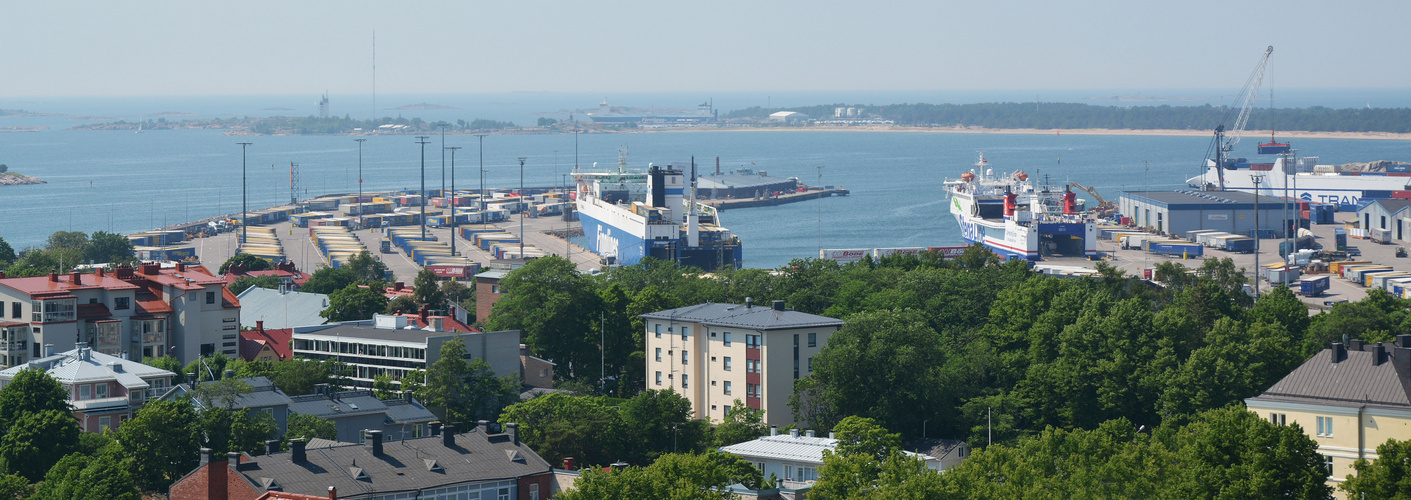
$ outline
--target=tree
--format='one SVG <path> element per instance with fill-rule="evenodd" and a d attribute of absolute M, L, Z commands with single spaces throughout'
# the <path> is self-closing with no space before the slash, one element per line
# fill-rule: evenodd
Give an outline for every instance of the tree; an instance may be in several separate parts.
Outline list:
<path fill-rule="evenodd" d="M 254 455 L 261 455 L 266 451 L 265 442 L 279 437 L 279 428 L 272 415 L 261 411 L 249 411 L 241 409 L 232 410 L 230 422 L 230 439 L 225 449 L 229 451 L 241 451 Z"/>
<path fill-rule="evenodd" d="M 233 378 L 224 378 L 220 380 L 198 384 L 193 388 L 192 397 L 204 408 L 215 408 L 234 409 L 241 397 L 251 392 L 252 388 L 249 384 L 241 380 Z"/>
<path fill-rule="evenodd" d="M 560 463 L 565 457 L 575 457 L 580 463 L 602 465 L 613 462 L 622 448 L 621 437 L 625 431 L 619 412 L 601 398 L 572 396 L 561 393 L 551 393 L 506 407 L 497 420 L 502 423 L 517 422 L 520 426 L 520 438 L 549 463 Z"/>
<path fill-rule="evenodd" d="M 88 235 L 80 231 L 56 231 L 50 235 L 47 241 L 46 250 L 74 250 L 82 252 L 89 243 Z"/>
<path fill-rule="evenodd" d="M 0 238 L 0 264 L 7 264 L 16 261 L 16 255 L 13 247 L 2 238 Z"/>
<path fill-rule="evenodd" d="M 339 267 L 350 274 L 353 280 L 358 280 L 366 282 L 383 282 L 389 280 L 390 274 L 387 266 L 368 252 L 364 250 L 350 258 L 346 263 Z"/>
<path fill-rule="evenodd" d="M 508 274 L 501 282 L 502 297 L 496 302 L 490 318 L 480 318 L 492 330 L 520 330 L 530 350 L 537 356 L 554 361 L 556 379 L 567 379 L 579 376 L 597 377 L 598 373 L 576 374 L 571 372 L 570 367 L 594 366 L 597 356 L 594 340 L 587 337 L 598 317 L 598 297 L 590 280 L 578 272 L 575 265 L 561 257 L 552 256 L 533 260 Z"/>
<path fill-rule="evenodd" d="M 24 500 L 29 499 L 34 492 L 34 488 L 26 478 L 17 475 L 11 474 L 0 476 L 0 500 Z"/>
<path fill-rule="evenodd" d="M 417 301 L 413 296 L 401 295 L 388 301 L 385 310 L 385 314 L 416 314 L 419 310 L 419 305 Z"/>
<path fill-rule="evenodd" d="M 426 372 L 420 369 L 414 369 L 409 371 L 398 381 L 402 391 L 410 391 L 416 399 L 423 401 L 427 400 L 425 388 Z"/>
<path fill-rule="evenodd" d="M 739 456 L 712 450 L 701 454 L 665 454 L 648 467 L 632 467 L 606 472 L 595 469 L 584 469 L 573 489 L 564 491 L 558 498 L 565 500 L 622 500 L 652 498 L 680 500 L 724 500 L 736 497 L 724 488 L 738 483 L 757 490 L 763 482 L 759 470 Z"/>
<path fill-rule="evenodd" d="M 471 422 L 483 419 L 491 419 L 499 415 L 502 410 L 518 399 L 519 382 L 512 377 L 497 377 L 486 361 L 478 358 L 473 361 L 465 361 L 468 356 L 464 343 L 459 336 L 444 343 L 440 350 L 440 357 L 427 372 L 426 390 L 429 404 L 443 409 L 446 422 Z"/>
<path fill-rule="evenodd" d="M 850 455 L 859 454 L 873 457 L 880 461 L 892 453 L 899 450 L 901 445 L 900 435 L 890 432 L 872 419 L 858 416 L 849 416 L 838 423 L 833 429 L 835 437 L 838 441 L 836 452 L 841 455 Z"/>
<path fill-rule="evenodd" d="M 1193 422 L 1175 432 L 1158 434 L 1168 447 L 1178 450 L 1180 482 L 1170 492 L 1180 498 L 1209 498 L 1217 496 L 1227 498 L 1328 498 L 1332 493 L 1332 488 L 1326 484 L 1329 473 L 1324 467 L 1322 455 L 1318 454 L 1318 444 L 1297 425 L 1283 426 L 1273 424 L 1236 404 L 1202 413 Z"/>
<path fill-rule="evenodd" d="M 11 426 L 27 413 L 39 413 L 52 410 L 71 414 L 72 409 L 68 402 L 68 392 L 63 385 L 43 371 L 36 369 L 20 370 L 10 382 L 0 389 L 0 435 L 8 433 Z"/>
<path fill-rule="evenodd" d="M 446 301 L 453 303 L 466 310 L 468 313 L 473 314 L 475 310 L 475 297 L 474 290 L 457 280 L 452 279 L 440 282 L 440 290 Z"/>
<path fill-rule="evenodd" d="M 334 422 L 322 419 L 313 415 L 290 412 L 287 421 L 286 439 L 292 439 L 301 438 L 305 439 L 318 438 L 332 440 L 337 440 L 337 430 Z"/>
<path fill-rule="evenodd" d="M 623 457 L 630 463 L 647 463 L 666 453 L 690 452 L 702 451 L 709 444 L 708 423 L 694 418 L 690 401 L 669 388 L 665 391 L 646 390 L 621 403 L 621 412 L 626 431 Z"/>
<path fill-rule="evenodd" d="M 80 429 L 72 414 L 55 410 L 22 413 L 13 423 L 9 432 L 0 437 L 0 457 L 9 473 L 21 475 L 32 481 L 39 481 L 51 467 L 66 455 L 78 449 Z"/>
<path fill-rule="evenodd" d="M 432 309 L 443 309 L 444 295 L 441 291 L 438 279 L 434 272 L 429 269 L 423 268 L 415 277 L 413 291 L 414 296 L 418 304 L 426 306 Z"/>
<path fill-rule="evenodd" d="M 119 461 L 107 456 L 91 457 L 80 454 L 72 454 L 65 457 L 48 472 L 35 494 L 35 500 L 139 500 L 141 496 L 130 474 Z"/>
<path fill-rule="evenodd" d="M 1357 474 L 1349 475 L 1339 487 L 1345 494 L 1347 498 L 1402 499 L 1411 498 L 1411 440 L 1401 440 L 1390 439 L 1377 447 L 1378 458 L 1373 461 L 1359 459 L 1352 465 Z"/>
<path fill-rule="evenodd" d="M 869 418 L 849 416 L 838 423 L 833 429 L 838 442 L 835 450 L 823 450 L 823 465 L 818 471 L 819 479 L 813 492 L 825 498 L 850 498 L 859 492 L 869 488 L 880 477 L 884 464 L 901 459 L 899 435 L 891 433 Z"/>
<path fill-rule="evenodd" d="M 229 268 L 235 265 L 244 265 L 246 272 L 270 270 L 275 268 L 273 262 L 268 259 L 256 256 L 252 254 L 239 253 L 226 260 L 219 268 L 218 273 L 223 275 L 229 273 Z"/>
<path fill-rule="evenodd" d="M 331 294 L 352 285 L 358 281 L 357 276 L 350 268 L 343 266 L 339 268 L 325 267 L 320 268 L 311 274 L 309 278 L 301 288 L 302 292 L 325 294 Z"/>
<path fill-rule="evenodd" d="M 272 275 L 247 276 L 249 275 L 238 278 L 228 286 L 231 293 L 238 295 L 248 289 L 253 287 L 257 287 L 269 289 L 279 289 L 281 282 L 280 277 Z"/>
<path fill-rule="evenodd" d="M 128 463 L 128 469 L 137 485 L 143 490 L 164 490 L 173 482 L 195 468 L 202 440 L 198 430 L 198 419 L 194 407 L 187 401 L 166 401 L 159 400 L 146 403 L 133 419 L 127 421 L 116 431 L 115 438 L 119 448 L 118 455 Z"/>
<path fill-rule="evenodd" d="M 89 243 L 84 250 L 86 259 L 91 262 L 117 264 L 135 262 L 134 246 L 131 240 L 124 235 L 102 231 L 97 231 L 92 234 Z"/>
<path fill-rule="evenodd" d="M 325 318 L 330 322 L 350 321 L 371 319 L 374 315 L 385 310 L 388 300 L 380 290 L 350 284 L 342 289 L 332 292 L 329 296 L 329 307 L 320 312 L 320 316 Z"/>
<path fill-rule="evenodd" d="M 179 360 L 171 356 L 164 356 L 157 358 L 148 357 L 143 359 L 142 364 L 169 371 L 175 374 L 171 381 L 173 385 L 185 383 L 186 373 Z"/>
<path fill-rule="evenodd" d="M 374 376 L 373 388 L 373 392 L 378 399 L 390 399 L 394 397 L 397 389 L 393 377 L 389 374 L 383 374 Z"/>
<path fill-rule="evenodd" d="M 714 430 L 714 446 L 718 448 L 755 439 L 766 434 L 768 430 L 762 419 L 764 411 L 750 408 L 737 398 L 724 419 Z"/>
<path fill-rule="evenodd" d="M 327 361 L 317 361 L 300 358 L 275 364 L 275 372 L 271 379 L 275 386 L 290 396 L 312 394 L 318 384 L 332 383 L 331 363 Z"/>

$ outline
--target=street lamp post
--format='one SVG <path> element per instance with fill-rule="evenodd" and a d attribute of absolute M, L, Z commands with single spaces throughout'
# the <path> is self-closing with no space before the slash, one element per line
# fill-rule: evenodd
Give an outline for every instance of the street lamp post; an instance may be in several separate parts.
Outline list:
<path fill-rule="evenodd" d="M 420 194 L 421 218 L 421 236 L 424 241 L 426 237 L 426 213 L 425 209 L 426 203 L 425 174 L 425 163 L 424 152 L 425 146 L 428 142 L 429 136 L 417 136 L 418 142 L 421 146 L 421 183 Z"/>
<path fill-rule="evenodd" d="M 249 142 L 241 142 L 236 144 L 242 145 L 242 217 L 241 224 L 242 234 L 240 238 L 240 244 L 246 242 L 248 235 L 248 202 L 246 190 L 246 150 L 247 146 L 253 144 Z"/>
<path fill-rule="evenodd" d="M 525 211 L 526 207 L 524 201 L 524 165 L 527 157 L 518 157 L 520 168 L 519 206 L 520 224 L 520 231 L 519 238 L 520 242 L 519 249 L 519 258 L 524 260 L 524 241 L 525 237 L 524 226 Z"/>
<path fill-rule="evenodd" d="M 451 195 L 448 199 L 450 200 L 451 236 L 450 235 L 451 245 L 451 256 L 457 255 L 456 248 L 456 240 L 458 236 L 457 229 L 457 219 L 455 199 L 455 186 L 454 182 L 455 178 L 455 171 L 454 162 L 456 150 L 462 149 L 460 147 L 444 147 L 443 149 L 451 151 Z"/>
<path fill-rule="evenodd" d="M 480 193 L 481 197 L 477 204 L 481 214 L 482 226 L 482 230 L 487 229 L 487 219 L 488 215 L 486 212 L 487 205 L 485 203 L 485 183 L 484 178 L 485 172 L 483 160 L 483 140 L 486 134 L 475 134 L 479 139 L 480 187 Z"/>
<path fill-rule="evenodd" d="M 358 175 L 359 173 L 358 184 L 359 222 L 358 227 L 361 228 L 365 225 L 364 216 L 366 205 L 362 195 L 363 180 L 362 173 L 362 150 L 363 144 L 367 139 L 363 138 L 355 139 L 358 143 L 359 151 Z"/>
<path fill-rule="evenodd" d="M 447 124 L 440 124 L 441 130 L 442 156 L 441 161 L 441 196 L 446 197 L 446 180 L 445 141 L 445 133 Z"/>

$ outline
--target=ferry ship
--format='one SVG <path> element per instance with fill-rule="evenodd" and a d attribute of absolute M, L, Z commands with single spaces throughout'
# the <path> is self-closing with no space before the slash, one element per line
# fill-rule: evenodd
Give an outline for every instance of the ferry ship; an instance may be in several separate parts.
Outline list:
<path fill-rule="evenodd" d="M 982 154 L 974 167 L 956 180 L 946 179 L 945 185 L 951 211 L 961 228 L 963 238 L 967 243 L 983 245 L 998 254 L 1010 259 L 1038 260 L 1050 257 L 1091 257 L 1097 255 L 1097 224 L 1082 208 L 1082 204 L 1068 186 L 1061 190 L 1046 186 L 1036 187 L 1027 174 L 1021 171 L 996 175 Z"/>
<path fill-rule="evenodd" d="M 633 265 L 645 257 L 669 260 L 708 271 L 724 268 L 739 268 L 743 262 L 742 246 L 738 238 L 722 227 L 717 209 L 695 202 L 694 167 L 689 186 L 683 171 L 670 167 L 650 166 L 645 172 L 627 170 L 625 150 L 621 153 L 617 172 L 575 172 L 575 204 L 589 250 L 601 256 L 605 264 Z"/>
<path fill-rule="evenodd" d="M 1346 207 L 1356 206 L 1361 198 L 1373 199 L 1411 196 L 1411 164 L 1391 161 L 1380 161 L 1334 165 L 1318 165 L 1319 157 L 1292 157 L 1289 144 L 1272 141 L 1258 145 L 1259 155 L 1278 155 L 1262 162 L 1251 162 L 1244 158 L 1206 159 L 1206 170 L 1202 175 L 1188 179 L 1187 184 L 1193 188 L 1204 190 L 1232 190 L 1252 193 L 1256 191 L 1255 178 L 1259 179 L 1258 192 L 1263 195 L 1280 197 L 1289 196 L 1302 201 L 1331 204 Z"/>
<path fill-rule="evenodd" d="M 701 103 L 695 110 L 665 109 L 635 108 L 622 108 L 610 106 L 605 98 L 597 110 L 587 112 L 588 117 L 595 122 L 620 123 L 632 122 L 647 123 L 700 123 L 713 122 L 717 120 L 717 114 L 710 101 Z"/>

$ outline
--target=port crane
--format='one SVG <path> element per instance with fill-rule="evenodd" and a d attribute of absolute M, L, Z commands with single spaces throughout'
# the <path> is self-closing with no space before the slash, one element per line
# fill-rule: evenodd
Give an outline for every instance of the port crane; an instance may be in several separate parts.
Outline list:
<path fill-rule="evenodd" d="M 1081 185 L 1075 182 L 1070 182 L 1069 186 L 1073 188 L 1079 189 L 1087 193 L 1095 199 L 1098 204 L 1096 208 L 1099 213 L 1108 214 L 1115 211 L 1116 207 L 1115 203 L 1106 200 L 1097 193 L 1095 189 Z"/>
<path fill-rule="evenodd" d="M 1218 188 L 1224 190 L 1224 170 L 1226 163 L 1226 156 L 1240 140 L 1252 110 L 1256 102 L 1265 72 L 1269 58 L 1273 51 L 1273 47 L 1269 45 L 1263 55 L 1236 98 L 1237 107 L 1232 106 L 1229 113 L 1215 129 L 1214 137 L 1207 155 L 1213 151 L 1218 180 Z M 1224 122 L 1234 115 L 1236 109 L 1238 109 L 1233 125 L 1227 129 Z"/>

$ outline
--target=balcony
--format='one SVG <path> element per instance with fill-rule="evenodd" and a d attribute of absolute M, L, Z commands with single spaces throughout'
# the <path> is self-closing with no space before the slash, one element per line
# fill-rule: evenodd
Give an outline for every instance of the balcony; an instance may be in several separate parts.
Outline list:
<path fill-rule="evenodd" d="M 89 412 L 94 411 L 124 409 L 129 407 L 130 403 L 128 397 L 123 396 L 105 398 L 69 401 L 78 412 Z"/>

